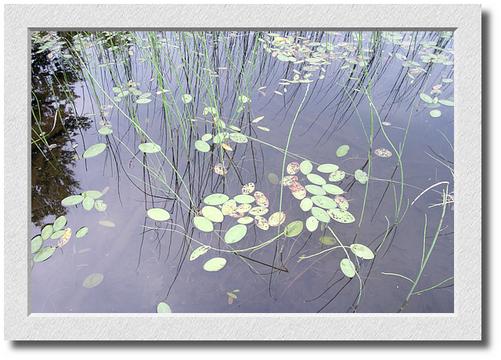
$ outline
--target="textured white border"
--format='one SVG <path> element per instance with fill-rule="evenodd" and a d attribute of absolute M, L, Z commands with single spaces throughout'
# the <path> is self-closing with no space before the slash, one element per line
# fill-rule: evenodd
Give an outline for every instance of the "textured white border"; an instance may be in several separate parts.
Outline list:
<path fill-rule="evenodd" d="M 5 203 L 10 204 L 5 214 L 5 338 L 11 340 L 481 340 L 481 335 L 481 172 L 481 9 L 478 5 L 199 5 L 8 5 L 5 9 Z M 246 28 L 376 29 L 455 29 L 455 314 L 423 314 L 175 314 L 164 316 L 153 314 L 29 314 L 28 258 L 29 250 L 27 246 L 30 198 L 29 85 L 29 29 L 54 29 L 97 28 L 173 29 Z"/>

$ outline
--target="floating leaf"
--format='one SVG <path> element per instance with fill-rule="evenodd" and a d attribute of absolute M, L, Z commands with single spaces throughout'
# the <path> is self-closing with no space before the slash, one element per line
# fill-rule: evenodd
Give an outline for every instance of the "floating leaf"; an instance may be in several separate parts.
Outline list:
<path fill-rule="evenodd" d="M 202 141 L 207 142 L 211 140 L 212 138 L 212 134 L 208 133 L 206 134 L 204 134 L 201 138 Z"/>
<path fill-rule="evenodd" d="M 311 201 L 312 199 L 313 204 L 319 207 L 327 209 L 333 209 L 337 207 L 337 203 L 332 199 L 326 196 L 316 195 L 311 197 Z"/>
<path fill-rule="evenodd" d="M 420 93 L 419 96 L 421 99 L 423 101 L 428 104 L 432 104 L 433 102 L 433 98 L 428 95 L 424 93 Z"/>
<path fill-rule="evenodd" d="M 246 225 L 250 224 L 254 222 L 254 218 L 253 218 L 250 216 L 245 216 L 240 218 L 236 221 L 240 224 Z"/>
<path fill-rule="evenodd" d="M 152 101 L 152 99 L 145 97 L 141 98 L 138 98 L 136 101 L 137 104 L 146 104 Z"/>
<path fill-rule="evenodd" d="M 305 189 L 310 193 L 314 195 L 325 195 L 326 193 L 326 192 L 323 188 L 323 187 L 316 185 L 309 184 L 305 186 Z"/>
<path fill-rule="evenodd" d="M 261 216 L 257 215 L 256 217 L 255 215 L 255 224 L 259 229 L 264 230 L 268 230 L 270 226 L 269 225 L 266 219 Z"/>
<path fill-rule="evenodd" d="M 305 160 L 300 163 L 300 170 L 302 174 L 307 175 L 313 170 L 313 166 L 311 162 L 309 160 Z"/>
<path fill-rule="evenodd" d="M 87 235 L 89 228 L 85 226 L 77 230 L 76 235 L 75 233 L 76 238 L 81 238 Z"/>
<path fill-rule="evenodd" d="M 256 205 L 264 207 L 269 207 L 269 201 L 265 194 L 259 191 L 257 191 L 254 193 L 254 197 L 256 204 Z"/>
<path fill-rule="evenodd" d="M 356 272 L 356 270 L 355 266 L 351 260 L 347 258 L 345 258 L 340 261 L 340 268 L 344 275 L 350 278 L 352 278 L 355 276 Z"/>
<path fill-rule="evenodd" d="M 215 144 L 219 144 L 222 143 L 228 139 L 229 137 L 230 136 L 228 132 L 219 132 L 213 137 L 213 141 Z"/>
<path fill-rule="evenodd" d="M 319 241 L 324 245 L 330 246 L 335 244 L 335 238 L 331 236 L 326 235 L 319 237 Z"/>
<path fill-rule="evenodd" d="M 150 142 L 145 142 L 147 143 L 142 143 L 138 146 L 139 150 L 143 152 L 144 153 L 156 153 L 161 151 L 161 147 L 157 144 Z"/>
<path fill-rule="evenodd" d="M 61 205 L 67 207 L 71 206 L 76 205 L 82 202 L 84 198 L 82 195 L 71 195 L 65 198 L 61 201 Z"/>
<path fill-rule="evenodd" d="M 340 145 L 336 151 L 336 156 L 339 157 L 343 157 L 347 155 L 349 151 L 350 148 L 349 145 Z"/>
<path fill-rule="evenodd" d="M 339 166 L 334 164 L 322 164 L 318 166 L 317 170 L 322 173 L 332 173 L 338 170 L 339 168 Z"/>
<path fill-rule="evenodd" d="M 89 197 L 95 200 L 99 199 L 103 194 L 102 192 L 95 190 L 87 190 L 89 191 L 85 191 L 81 194 L 85 197 Z"/>
<path fill-rule="evenodd" d="M 306 227 L 308 231 L 313 232 L 318 228 L 319 222 L 314 216 L 311 216 L 307 218 L 306 223 Z"/>
<path fill-rule="evenodd" d="M 172 313 L 170 306 L 166 303 L 164 302 L 160 302 L 157 306 L 157 313 Z"/>
<path fill-rule="evenodd" d="M 334 220 L 338 222 L 347 224 L 348 223 L 352 223 L 355 221 L 355 217 L 349 212 L 347 210 L 343 210 L 339 208 L 334 208 L 336 209 L 330 209 L 328 212 L 329 216 Z"/>
<path fill-rule="evenodd" d="M 281 184 L 284 186 L 289 186 L 293 184 L 295 182 L 297 182 L 298 178 L 297 176 L 291 175 L 287 175 L 289 176 L 284 176 L 282 180 L 281 179 Z"/>
<path fill-rule="evenodd" d="M 312 207 L 311 212 L 314 217 L 319 221 L 324 223 L 328 223 L 330 222 L 330 218 L 328 214 L 324 209 L 317 207 Z"/>
<path fill-rule="evenodd" d="M 255 184 L 252 182 L 246 183 L 248 184 L 243 185 L 242 190 L 241 189 L 242 194 L 246 194 L 247 195 L 252 193 L 255 189 Z"/>
<path fill-rule="evenodd" d="M 222 214 L 226 216 L 227 215 L 229 215 L 235 212 L 237 208 L 237 204 L 235 200 L 231 199 L 225 202 L 224 203 L 221 208 Z"/>
<path fill-rule="evenodd" d="M 105 227 L 114 228 L 116 226 L 115 223 L 109 220 L 100 220 L 98 223 L 101 225 Z"/>
<path fill-rule="evenodd" d="M 300 169 L 300 164 L 297 162 L 292 162 L 288 164 L 286 170 L 289 175 L 294 175 L 298 173 Z"/>
<path fill-rule="evenodd" d="M 310 211 L 313 205 L 313 203 L 311 199 L 309 198 L 305 198 L 301 201 L 300 206 L 301 210 L 305 211 L 306 212 Z"/>
<path fill-rule="evenodd" d="M 301 200 L 305 198 L 307 193 L 305 187 L 300 184 L 299 182 L 295 181 L 293 181 L 289 187 L 290 191 L 291 189 L 292 194 L 296 199 Z"/>
<path fill-rule="evenodd" d="M 100 273 L 95 273 L 88 275 L 84 280 L 82 285 L 86 288 L 93 288 L 101 284 L 104 279 L 104 275 Z"/>
<path fill-rule="evenodd" d="M 67 220 L 65 216 L 64 215 L 62 216 L 57 217 L 53 224 L 53 229 L 54 231 L 58 231 L 64 228 L 67 223 Z"/>
<path fill-rule="evenodd" d="M 268 219 L 268 224 L 272 227 L 276 227 L 280 225 L 284 222 L 286 218 L 286 214 L 285 213 L 280 211 L 281 212 L 276 212 L 270 215 L 270 216 Z"/>
<path fill-rule="evenodd" d="M 72 232 L 71 228 L 68 228 L 64 230 L 62 236 L 60 236 L 57 246 L 60 247 L 62 247 L 68 243 L 71 237 L 72 233 Z"/>
<path fill-rule="evenodd" d="M 182 102 L 186 104 L 190 103 L 192 101 L 193 97 L 189 94 L 183 94 L 181 98 L 182 98 Z"/>
<path fill-rule="evenodd" d="M 270 129 L 266 127 L 261 126 L 257 126 L 257 128 L 263 131 L 268 132 L 270 131 Z"/>
<path fill-rule="evenodd" d="M 313 184 L 318 185 L 322 185 L 326 184 L 326 180 L 319 175 L 312 173 L 311 173 L 307 175 L 307 179 Z"/>
<path fill-rule="evenodd" d="M 371 260 L 374 258 L 374 254 L 371 249 L 364 245 L 360 244 L 352 244 L 351 246 L 350 244 L 350 249 L 353 253 L 354 254 L 359 257 L 366 260 Z"/>
<path fill-rule="evenodd" d="M 82 200 L 82 205 L 85 210 L 88 211 L 92 210 L 94 206 L 94 202 L 95 202 L 93 198 L 89 197 L 84 197 L 83 202 Z"/>
<path fill-rule="evenodd" d="M 285 227 L 284 231 L 284 235 L 287 237 L 295 237 L 299 235 L 303 230 L 304 225 L 302 221 L 298 220 L 297 220 L 290 223 Z"/>
<path fill-rule="evenodd" d="M 197 150 L 201 152 L 209 152 L 210 150 L 210 145 L 206 142 L 202 140 L 196 140 L 194 144 L 194 145 L 196 149 Z"/>
<path fill-rule="evenodd" d="M 338 186 L 333 184 L 326 184 L 321 187 L 326 191 L 326 192 L 332 195 L 340 195 L 344 193 L 344 190 Z"/>
<path fill-rule="evenodd" d="M 42 246 L 43 244 L 43 240 L 41 236 L 42 235 L 38 235 L 34 237 L 33 237 L 31 241 L 31 252 L 34 253 L 38 252 Z"/>
<path fill-rule="evenodd" d="M 270 211 L 269 210 L 267 207 L 261 206 L 257 206 L 250 209 L 249 214 L 255 216 L 261 216 L 266 214 Z"/>
<path fill-rule="evenodd" d="M 354 172 L 354 176 L 357 181 L 361 184 L 366 184 L 368 180 L 368 176 L 367 173 L 360 169 L 358 169 Z"/>
<path fill-rule="evenodd" d="M 147 216 L 153 220 L 158 221 L 166 221 L 170 219 L 170 213 L 164 209 L 162 208 L 151 208 L 147 210 Z"/>
<path fill-rule="evenodd" d="M 349 208 L 349 204 L 348 200 L 344 197 L 339 195 L 337 195 L 334 200 L 335 200 L 338 206 L 341 210 L 346 210 Z"/>
<path fill-rule="evenodd" d="M 224 216 L 220 209 L 216 207 L 212 206 L 204 206 L 201 211 L 202 215 L 206 218 L 213 222 L 217 222 L 218 223 L 223 222 L 224 218 Z"/>
<path fill-rule="evenodd" d="M 94 204 L 94 208 L 99 212 L 103 212 L 106 211 L 107 207 L 107 204 L 102 200 L 95 200 Z"/>
<path fill-rule="evenodd" d="M 242 224 L 238 224 L 233 226 L 225 233 L 224 240 L 227 244 L 233 244 L 238 242 L 244 238 L 247 233 L 247 227 Z"/>
<path fill-rule="evenodd" d="M 53 232 L 53 225 L 51 224 L 47 224 L 42 228 L 41 235 L 42 239 L 45 240 L 49 239 Z"/>
<path fill-rule="evenodd" d="M 192 261 L 196 260 L 199 257 L 203 255 L 208 252 L 209 248 L 208 246 L 204 245 L 197 247 L 191 254 L 189 260 Z"/>
<path fill-rule="evenodd" d="M 254 196 L 246 194 L 239 194 L 234 197 L 234 199 L 237 203 L 244 204 L 249 204 L 254 202 L 256 194 L 254 194 Z"/>
<path fill-rule="evenodd" d="M 54 253 L 56 249 L 55 247 L 48 246 L 50 247 L 46 247 L 42 248 L 34 255 L 33 260 L 35 262 L 41 262 L 45 261 L 51 257 Z"/>
<path fill-rule="evenodd" d="M 233 142 L 238 143 L 243 144 L 248 142 L 248 139 L 246 135 L 236 132 L 235 133 L 231 133 L 229 136 L 230 140 L 235 141 Z"/>
<path fill-rule="evenodd" d="M 94 157 L 102 153 L 106 148 L 106 144 L 102 143 L 98 143 L 91 146 L 85 150 L 85 151 L 82 156 L 86 159 Z"/>
<path fill-rule="evenodd" d="M 224 258 L 220 257 L 214 257 L 206 262 L 203 266 L 204 271 L 213 272 L 219 271 L 224 268 L 227 262 L 228 261 Z"/>
<path fill-rule="evenodd" d="M 454 105 L 454 101 L 442 99 L 441 100 L 437 101 L 441 104 L 445 106 L 448 106 L 453 107 Z"/>
<path fill-rule="evenodd" d="M 212 222 L 206 218 L 201 216 L 195 216 L 193 220 L 194 226 L 199 230 L 203 232 L 209 233 L 213 231 L 214 229 Z"/>
<path fill-rule="evenodd" d="M 430 114 L 430 116 L 435 118 L 440 117 L 442 113 L 441 112 L 440 110 L 436 109 L 432 110 L 431 110 L 429 114 Z"/>
<path fill-rule="evenodd" d="M 64 228 L 56 231 L 51 234 L 50 239 L 59 239 L 65 232 Z"/>
<path fill-rule="evenodd" d="M 264 116 L 261 116 L 257 117 L 253 120 L 252 119 L 252 123 L 257 123 L 264 119 Z"/>
<path fill-rule="evenodd" d="M 99 134 L 104 136 L 111 135 L 113 132 L 112 128 L 108 126 L 102 126 L 98 131 Z"/>
<path fill-rule="evenodd" d="M 329 175 L 329 181 L 333 182 L 337 182 L 343 180 L 345 177 L 345 172 L 342 170 L 337 170 Z"/>
<path fill-rule="evenodd" d="M 203 201 L 205 204 L 214 206 L 221 205 L 230 199 L 229 198 L 227 195 L 219 193 L 214 193 L 205 197 Z"/>

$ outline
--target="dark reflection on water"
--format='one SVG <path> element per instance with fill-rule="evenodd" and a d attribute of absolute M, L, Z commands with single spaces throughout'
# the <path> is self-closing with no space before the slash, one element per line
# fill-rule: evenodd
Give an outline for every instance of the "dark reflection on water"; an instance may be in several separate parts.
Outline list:
<path fill-rule="evenodd" d="M 425 214 L 427 246 L 431 245 L 442 214 L 442 183 L 412 202 L 422 191 L 439 182 L 449 182 L 449 193 L 453 193 L 453 107 L 440 105 L 441 117 L 434 117 L 419 96 L 422 92 L 444 99 L 453 98 L 453 84 L 441 80 L 453 78 L 453 66 L 439 54 L 452 59 L 452 38 L 446 34 L 418 32 L 406 34 L 402 41 L 396 34 L 364 33 L 361 40 L 356 33 L 288 32 L 294 39 L 291 45 L 267 42 L 263 33 L 119 33 L 37 35 L 33 53 L 33 142 L 43 130 L 48 136 L 32 146 L 32 219 L 34 236 L 42 227 L 64 213 L 73 232 L 85 225 L 90 229 L 87 237 L 73 238 L 44 263 L 34 263 L 31 276 L 32 312 L 154 312 L 158 303 L 165 300 L 175 312 L 398 312 L 403 303 L 405 312 L 453 312 L 454 306 L 452 279 L 432 290 L 412 296 L 405 305 L 411 283 L 398 274 L 414 279 L 421 265 Z M 286 163 L 306 158 L 318 164 L 335 163 L 349 175 L 337 184 L 345 190 L 354 224 L 329 223 L 344 245 L 361 242 L 377 253 L 375 259 L 358 262 L 360 278 L 348 279 L 339 269 L 339 261 L 347 255 L 340 249 L 299 261 L 300 256 L 316 254 L 329 248 L 318 240 L 330 230 L 303 231 L 299 237 L 282 237 L 262 248 L 236 254 L 231 250 L 252 248 L 276 236 L 283 228 L 264 231 L 250 225 L 245 239 L 229 247 L 223 242 L 224 232 L 237 221 L 229 216 L 208 235 L 192 227 L 193 220 L 203 206 L 202 199 L 213 192 L 238 195 L 243 184 L 251 182 L 270 199 L 270 214 L 280 209 L 288 215 L 285 223 L 308 218 L 288 188 L 270 182 L 270 173 L 281 175 L 284 150 L 292 127 Z M 437 241 L 416 290 L 423 290 L 453 276 L 453 203 L 447 204 Z M 236 126 L 252 140 L 244 144 L 230 143 L 232 152 L 214 144 L 208 154 L 195 151 L 194 142 L 214 128 L 214 118 L 203 112 L 213 106 L 226 124 Z M 60 201 L 71 194 L 105 189 L 102 199 L 107 205 L 106 211 L 85 211 L 82 206 L 62 207 Z M 151 92 L 150 103 L 136 104 L 134 93 L 117 100 L 117 87 L 130 90 L 129 84 L 142 93 Z M 332 44 L 316 54 L 331 64 L 319 66 L 310 58 L 308 41 Z M 155 222 L 145 216 L 147 208 L 164 207 L 173 217 L 167 222 Z M 228 264 L 219 272 L 203 271 L 203 263 L 214 256 L 224 257 Z M 85 148 L 100 141 L 108 145 L 104 153 L 86 160 L 80 158 Z M 141 153 L 137 147 L 146 137 L 161 146 L 163 155 Z M 104 282 L 93 288 L 82 287 L 83 280 L 92 273 L 104 274 Z M 358 168 L 371 173 L 368 190 L 351 176 Z M 202 243 L 217 248 L 195 260 L 188 260 L 192 251 Z M 282 52 L 266 51 L 266 46 L 283 48 L 300 63 L 281 61 Z M 228 171 L 226 177 L 215 174 L 213 169 L 223 159 Z M 311 81 L 284 85 L 287 81 L 311 72 Z M 351 146 L 347 157 L 337 158 L 336 149 L 343 144 Z M 373 155 L 376 148 L 389 149 L 393 155 L 387 159 Z M 403 184 L 396 153 L 403 146 Z M 368 157 L 371 118 L 374 134 L 370 165 Z M 97 131 L 104 126 L 112 126 L 113 135 L 103 136 Z M 190 94 L 193 100 L 184 104 L 181 95 Z M 103 220 L 112 222 L 113 227 L 103 226 Z M 51 44 L 40 52 L 40 44 Z"/>

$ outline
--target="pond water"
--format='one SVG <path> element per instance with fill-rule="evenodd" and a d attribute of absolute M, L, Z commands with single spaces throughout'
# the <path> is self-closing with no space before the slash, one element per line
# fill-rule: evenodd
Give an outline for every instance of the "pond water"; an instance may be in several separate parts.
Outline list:
<path fill-rule="evenodd" d="M 30 284 L 32 312 L 90 313 L 97 312 L 145 313 L 171 311 L 176 313 L 427 312 L 454 312 L 453 134 L 453 35 L 445 32 L 250 32 L 99 32 L 33 32 L 32 65 L 32 238 L 27 242 L 33 253 Z"/>

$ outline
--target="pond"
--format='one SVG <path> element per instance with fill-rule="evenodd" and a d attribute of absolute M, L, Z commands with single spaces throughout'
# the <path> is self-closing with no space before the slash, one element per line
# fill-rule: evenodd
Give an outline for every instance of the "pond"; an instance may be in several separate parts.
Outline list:
<path fill-rule="evenodd" d="M 27 241 L 32 254 L 30 288 L 32 313 L 158 313 L 381 313 L 404 312 L 435 313 L 454 312 L 454 68 L 453 34 L 449 32 L 286 31 L 128 32 L 32 32 L 32 191 L 31 208 L 32 238 Z"/>

